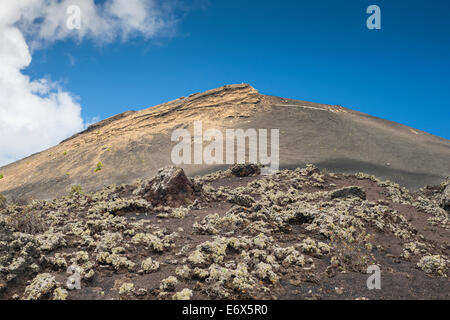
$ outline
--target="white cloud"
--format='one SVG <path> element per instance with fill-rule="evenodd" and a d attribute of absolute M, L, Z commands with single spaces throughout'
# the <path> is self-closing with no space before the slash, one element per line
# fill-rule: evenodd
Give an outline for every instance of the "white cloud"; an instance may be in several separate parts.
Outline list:
<path fill-rule="evenodd" d="M 98 43 L 110 42 L 118 38 L 124 41 L 131 37 L 138 35 L 149 38 L 168 30 L 172 25 L 169 12 L 163 10 L 155 0 L 115 0 L 107 1 L 103 4 L 95 4 L 93 0 L 80 0 L 76 1 L 64 0 L 33 0 L 5 1 L 1 0 L 0 5 L 0 166 L 54 145 L 63 139 L 83 129 L 85 124 L 81 116 L 81 107 L 74 95 L 65 91 L 56 83 L 46 79 L 31 79 L 22 71 L 31 64 L 33 51 L 46 46 L 57 40 L 72 38 L 78 41 L 88 38 Z M 81 29 L 67 29 L 67 8 L 71 5 L 78 5 L 81 10 Z"/>

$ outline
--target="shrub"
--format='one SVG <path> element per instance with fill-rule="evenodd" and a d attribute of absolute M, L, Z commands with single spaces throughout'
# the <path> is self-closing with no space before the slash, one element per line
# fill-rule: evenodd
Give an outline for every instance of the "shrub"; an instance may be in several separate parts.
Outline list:
<path fill-rule="evenodd" d="M 357 230 L 351 226 L 348 230 L 338 232 L 330 237 L 330 246 L 332 247 L 333 255 L 331 259 L 332 264 L 339 269 L 344 270 L 360 272 L 364 272 L 368 266 L 375 263 L 375 260 L 373 256 L 370 252 L 372 248 L 370 241 L 372 237 L 363 230 Z"/>
<path fill-rule="evenodd" d="M 3 179 L 4 177 L 4 175 L 0 173 L 0 179 Z"/>
<path fill-rule="evenodd" d="M 96 167 L 94 171 L 95 172 L 102 170 L 103 166 L 102 162 L 98 162 Z"/>
<path fill-rule="evenodd" d="M 83 194 L 82 188 L 81 185 L 72 185 L 69 190 L 68 193 L 69 197 L 74 197 L 72 196 L 76 193 L 79 194 Z"/>

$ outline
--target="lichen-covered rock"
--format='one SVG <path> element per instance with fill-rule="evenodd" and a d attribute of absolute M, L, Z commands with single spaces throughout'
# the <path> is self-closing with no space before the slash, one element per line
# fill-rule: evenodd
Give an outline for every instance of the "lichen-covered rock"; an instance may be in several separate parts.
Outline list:
<path fill-rule="evenodd" d="M 183 207 L 180 207 L 178 208 L 173 209 L 169 216 L 175 218 L 180 219 L 185 218 L 189 211 L 188 209 Z"/>
<path fill-rule="evenodd" d="M 293 246 L 289 246 L 291 247 L 281 248 L 276 248 L 275 251 L 275 257 L 283 262 L 280 263 L 285 267 L 298 266 L 303 267 L 305 264 L 305 260 L 304 256 L 297 251 Z"/>
<path fill-rule="evenodd" d="M 39 249 L 45 251 L 51 251 L 66 245 L 66 242 L 64 238 L 64 234 L 60 232 L 54 233 L 52 229 L 50 229 L 44 233 L 36 236 L 36 240 L 37 240 L 40 246 Z"/>
<path fill-rule="evenodd" d="M 95 272 L 93 269 L 88 269 L 88 271 L 84 270 L 83 273 L 83 278 L 87 280 L 88 281 L 92 280 L 93 276 L 94 278 Z"/>
<path fill-rule="evenodd" d="M 420 254 L 425 254 L 428 252 L 427 249 L 428 248 L 426 244 L 418 241 L 414 241 L 416 242 L 409 242 L 404 245 L 404 248 L 401 254 L 402 258 L 409 259 Z"/>
<path fill-rule="evenodd" d="M 100 239 L 99 240 L 96 244 L 96 251 L 106 251 L 111 250 L 116 247 L 118 246 L 123 239 L 122 235 L 120 233 L 116 232 L 111 232 L 107 231 L 109 232 L 105 232 L 102 234 L 96 237 Z"/>
<path fill-rule="evenodd" d="M 74 262 L 81 263 L 83 263 L 89 261 L 89 253 L 86 251 L 80 251 L 75 253 Z"/>
<path fill-rule="evenodd" d="M 169 235 L 163 236 L 161 237 L 157 235 L 148 233 L 138 233 L 132 238 L 132 242 L 136 244 L 142 244 L 146 246 L 155 252 L 162 252 L 167 249 L 173 246 L 173 242 L 178 235 L 176 232 Z"/>
<path fill-rule="evenodd" d="M 197 267 L 195 267 L 192 271 L 192 278 L 197 278 L 201 280 L 205 280 L 209 275 L 209 271 L 208 270 Z"/>
<path fill-rule="evenodd" d="M 342 198 L 353 196 L 354 197 L 358 197 L 364 200 L 366 199 L 366 194 L 364 190 L 360 187 L 356 186 L 351 186 L 349 187 L 345 187 L 331 192 L 330 197 L 331 199 Z"/>
<path fill-rule="evenodd" d="M 57 287 L 53 292 L 53 300 L 66 300 L 68 297 L 68 291 L 65 289 Z"/>
<path fill-rule="evenodd" d="M 118 271 L 123 268 L 132 271 L 136 268 L 136 264 L 125 257 L 114 253 L 111 254 L 107 252 L 102 252 L 97 255 L 97 261 L 102 264 L 107 264 L 113 266 L 116 271 Z"/>
<path fill-rule="evenodd" d="M 179 278 L 184 279 L 190 279 L 192 275 L 192 270 L 186 265 L 182 266 L 184 267 L 177 267 L 175 273 Z"/>
<path fill-rule="evenodd" d="M 331 249 L 330 248 L 327 244 L 319 241 L 317 242 L 312 239 L 308 237 L 308 238 L 302 241 L 298 246 L 303 253 L 311 254 L 316 256 L 320 256 L 329 253 Z"/>
<path fill-rule="evenodd" d="M 268 264 L 269 263 L 260 262 L 260 263 L 256 265 L 256 268 L 255 272 L 258 278 L 262 280 L 267 280 L 273 283 L 274 283 L 278 280 L 278 276 L 276 274 L 273 270 L 272 265 Z"/>
<path fill-rule="evenodd" d="M 259 166 L 255 164 L 250 163 L 246 163 L 244 164 L 234 164 L 230 169 L 231 174 L 237 177 L 246 177 L 255 175 L 259 175 L 261 172 L 261 170 Z"/>
<path fill-rule="evenodd" d="M 206 280 L 209 285 L 212 292 L 221 297 L 226 298 L 230 297 L 234 293 L 243 294 L 247 292 L 253 288 L 255 284 L 255 278 L 251 276 L 247 266 L 243 263 L 239 263 L 235 268 L 227 268 L 216 264 L 212 264 L 209 269 L 209 276 Z"/>
<path fill-rule="evenodd" d="M 119 289 L 119 294 L 122 295 L 129 295 L 134 293 L 135 287 L 133 283 L 130 283 L 126 282 L 122 284 Z"/>
<path fill-rule="evenodd" d="M 162 280 L 161 282 L 160 289 L 164 291 L 173 291 L 175 288 L 178 282 L 176 278 L 174 276 L 170 276 L 167 278 Z"/>
<path fill-rule="evenodd" d="M 447 277 L 448 264 L 449 262 L 447 258 L 443 256 L 439 255 L 428 255 L 423 257 L 422 257 L 418 263 L 417 262 L 417 266 L 425 272 L 431 274 L 437 274 L 444 277 Z"/>
<path fill-rule="evenodd" d="M 234 194 L 229 201 L 236 204 L 240 206 L 247 207 L 251 207 L 255 201 L 254 200 L 251 196 L 243 194 Z"/>
<path fill-rule="evenodd" d="M 193 295 L 192 290 L 186 288 L 181 291 L 174 294 L 172 297 L 173 300 L 189 300 L 191 299 Z"/>
<path fill-rule="evenodd" d="M 114 200 L 107 201 L 103 201 L 99 202 L 87 211 L 91 214 L 97 214 L 108 213 L 115 214 L 120 211 L 143 210 L 148 210 L 152 208 L 152 205 L 143 199 L 123 199 L 119 198 Z"/>
<path fill-rule="evenodd" d="M 262 232 L 255 237 L 253 239 L 253 244 L 258 248 L 263 249 L 267 247 L 269 243 L 270 243 L 273 241 L 272 237 L 265 236 Z"/>
<path fill-rule="evenodd" d="M 143 197 L 154 205 L 167 205 L 173 207 L 178 207 L 185 204 L 187 199 L 194 200 L 194 187 L 192 182 L 188 179 L 183 170 L 183 169 L 171 166 L 160 169 L 155 177 L 143 186 L 141 193 Z"/>
<path fill-rule="evenodd" d="M 199 250 L 195 250 L 192 254 L 189 255 L 187 261 L 194 266 L 204 266 L 206 263 L 206 258 L 204 254 Z"/>
<path fill-rule="evenodd" d="M 68 265 L 68 264 L 64 256 L 59 253 L 56 253 L 54 257 L 52 257 L 46 258 L 46 261 L 52 266 L 54 270 L 67 269 Z"/>
<path fill-rule="evenodd" d="M 154 272 L 158 270 L 160 265 L 159 262 L 154 260 L 150 257 L 149 257 L 142 262 L 141 267 L 144 273 L 149 273 Z"/>
<path fill-rule="evenodd" d="M 48 273 L 38 274 L 32 281 L 31 284 L 26 287 L 24 294 L 23 299 L 28 300 L 38 300 L 43 298 L 47 296 L 52 293 L 55 288 L 57 287 L 57 283 L 55 277 Z"/>

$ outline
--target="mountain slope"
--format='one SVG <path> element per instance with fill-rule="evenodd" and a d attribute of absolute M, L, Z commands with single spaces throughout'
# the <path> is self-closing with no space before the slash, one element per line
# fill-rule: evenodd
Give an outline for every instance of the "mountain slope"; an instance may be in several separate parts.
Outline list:
<path fill-rule="evenodd" d="M 62 142 L 54 147 L 1 168 L 4 178 L 0 180 L 0 192 L 16 202 L 34 198 L 52 198 L 64 194 L 70 185 L 79 184 L 86 190 L 97 190 L 103 185 L 129 183 L 138 178 L 147 178 L 153 176 L 158 168 L 171 164 L 171 151 L 176 142 L 171 141 L 172 131 L 177 128 L 187 128 L 191 133 L 194 120 L 203 120 L 203 130 L 214 128 L 223 131 L 228 128 L 278 128 L 280 132 L 280 164 L 282 168 L 299 166 L 309 163 L 338 172 L 357 172 L 361 171 L 394 181 L 412 190 L 426 184 L 436 184 L 450 174 L 450 141 L 400 124 L 380 119 L 346 108 L 263 95 L 248 84 L 226 86 L 186 97 L 140 111 L 130 111 L 105 120 L 91 126 L 86 130 Z M 224 166 L 193 165 L 182 165 L 189 176 L 216 170 Z M 93 172 L 100 161 L 104 167 L 99 171 Z"/>

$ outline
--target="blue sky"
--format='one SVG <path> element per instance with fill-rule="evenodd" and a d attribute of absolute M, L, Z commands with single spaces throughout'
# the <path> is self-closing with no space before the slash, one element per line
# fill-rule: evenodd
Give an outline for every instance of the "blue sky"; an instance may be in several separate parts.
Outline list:
<path fill-rule="evenodd" d="M 267 1 L 228 1 L 183 1 L 183 7 L 175 11 L 178 21 L 172 34 L 147 40 L 139 36 L 127 42 L 118 41 L 100 46 L 94 41 L 75 42 L 67 38 L 35 52 L 31 64 L 24 72 L 32 78 L 50 77 L 54 81 L 59 81 L 64 89 L 79 97 L 83 117 L 87 122 L 96 117 L 102 119 L 130 109 L 138 110 L 197 92 L 233 83 L 249 83 L 262 93 L 328 104 L 337 104 L 376 116 L 398 122 L 450 139 L 450 60 L 450 1 L 399 0 L 393 1 L 365 0 Z M 367 30 L 366 25 L 366 7 L 376 3 L 381 9 L 381 30 Z"/>

